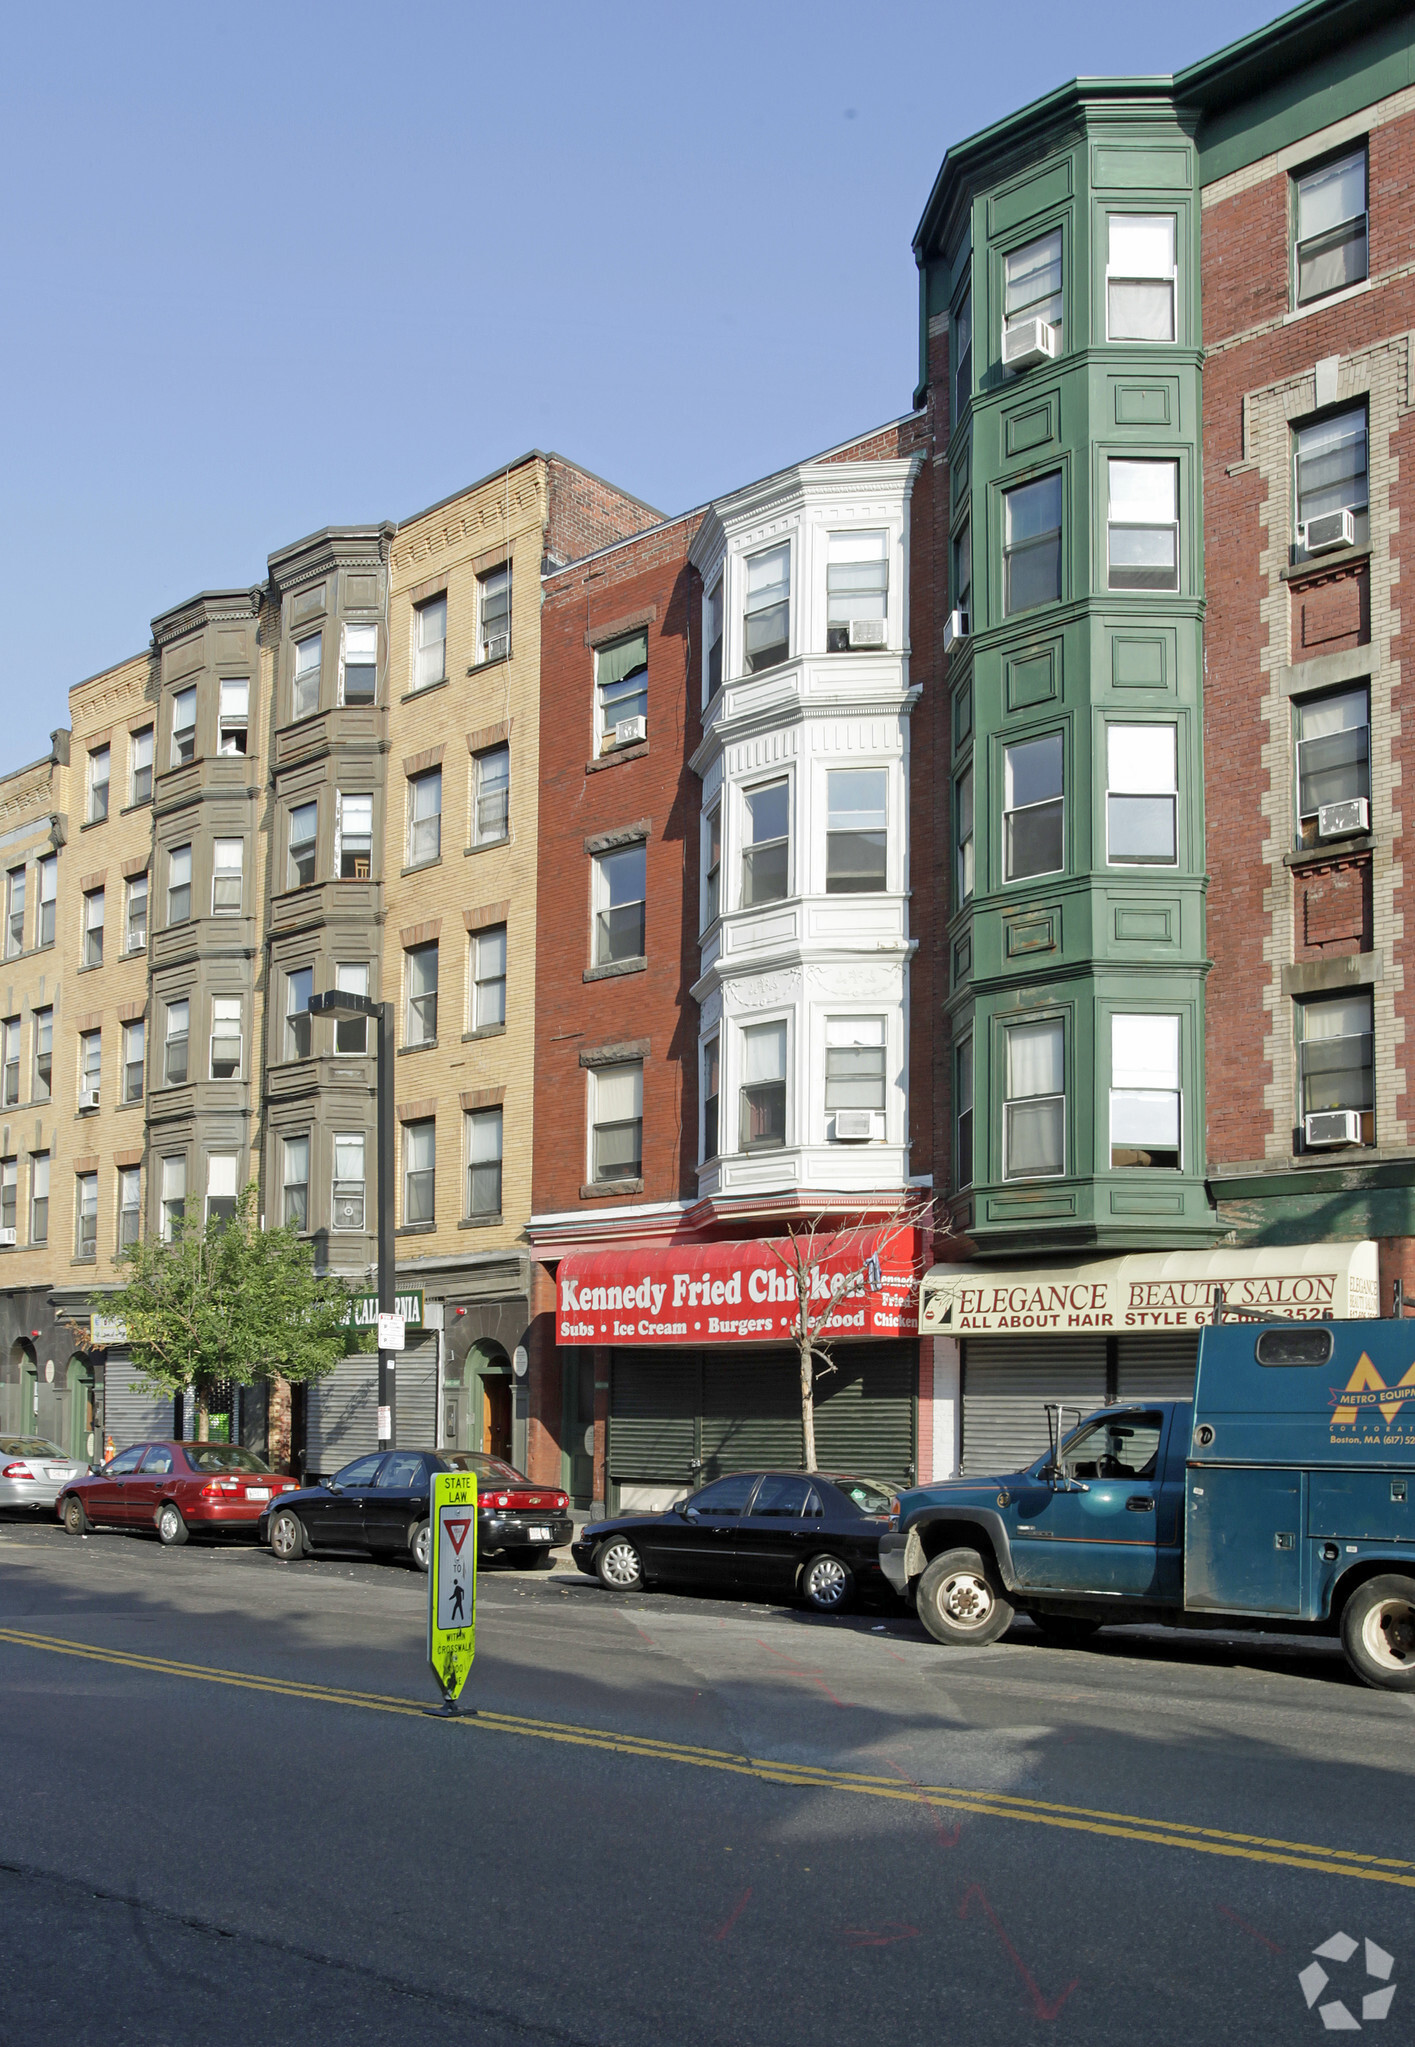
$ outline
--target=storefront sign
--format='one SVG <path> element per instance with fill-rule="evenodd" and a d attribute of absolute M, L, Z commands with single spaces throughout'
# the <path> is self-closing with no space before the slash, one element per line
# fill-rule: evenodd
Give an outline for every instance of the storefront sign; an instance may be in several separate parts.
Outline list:
<path fill-rule="evenodd" d="M 779 1344 L 789 1340 L 799 1320 L 799 1294 L 791 1239 L 767 1239 L 668 1249 L 615 1249 L 563 1258 L 557 1272 L 557 1342 L 567 1344 L 716 1346 L 749 1342 Z M 808 1316 L 831 1309 L 818 1333 L 825 1339 L 854 1340 L 918 1336 L 916 1233 L 848 1232 L 817 1238 L 807 1258 Z"/>
<path fill-rule="evenodd" d="M 121 1345 L 127 1342 L 126 1324 L 121 1318 L 94 1311 L 90 1319 L 90 1339 L 97 1346 Z"/>
<path fill-rule="evenodd" d="M 921 1327 L 925 1334 L 1028 1332 L 1043 1336 L 1107 1330 L 1134 1332 L 1198 1329 L 1213 1319 L 1215 1289 L 1222 1287 L 1226 1310 L 1252 1317 L 1322 1320 L 1374 1317 L 1379 1313 L 1376 1243 L 1364 1242 L 1135 1255 L 1066 1269 L 1033 1268 L 993 1270 L 983 1266 L 935 1266 L 923 1277 Z"/>
<path fill-rule="evenodd" d="M 424 1295 L 421 1288 L 396 1293 L 394 1309 L 409 1328 L 422 1328 Z M 376 1291 L 354 1296 L 350 1323 L 356 1328 L 376 1328 L 379 1320 L 378 1296 Z"/>

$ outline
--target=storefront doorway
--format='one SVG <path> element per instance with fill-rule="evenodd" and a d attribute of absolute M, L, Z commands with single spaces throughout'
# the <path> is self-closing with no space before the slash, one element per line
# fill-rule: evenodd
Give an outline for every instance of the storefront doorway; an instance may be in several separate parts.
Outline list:
<path fill-rule="evenodd" d="M 94 1367 L 79 1353 L 70 1358 L 67 1370 L 65 1431 L 67 1435 L 66 1447 L 70 1456 L 86 1462 L 95 1456 L 97 1447 L 95 1435 L 96 1419 L 96 1392 Z"/>
<path fill-rule="evenodd" d="M 511 1461 L 513 1404 L 511 1364 L 502 1346 L 491 1339 L 480 1339 L 470 1347 L 463 1361 L 449 1360 L 444 1379 L 443 1402 L 443 1443 L 449 1448 L 480 1451 Z"/>

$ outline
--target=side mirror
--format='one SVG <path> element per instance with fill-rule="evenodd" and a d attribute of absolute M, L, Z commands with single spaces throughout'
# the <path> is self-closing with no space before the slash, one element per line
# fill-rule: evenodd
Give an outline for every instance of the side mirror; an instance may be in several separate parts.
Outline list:
<path fill-rule="evenodd" d="M 343 1489 L 333 1478 L 327 1478 L 322 1481 L 322 1486 L 332 1492 L 338 1494 L 342 1493 Z"/>

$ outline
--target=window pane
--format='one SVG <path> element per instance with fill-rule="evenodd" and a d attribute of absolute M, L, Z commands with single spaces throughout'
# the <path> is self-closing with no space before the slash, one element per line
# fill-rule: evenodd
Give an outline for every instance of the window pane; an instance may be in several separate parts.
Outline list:
<path fill-rule="evenodd" d="M 1175 790 L 1176 728 L 1165 724 L 1137 726 L 1111 724 L 1107 730 L 1108 779 L 1111 790 L 1132 793 L 1171 793 Z"/>
<path fill-rule="evenodd" d="M 1177 465 L 1171 461 L 1132 461 L 1113 458 L 1108 462 L 1110 515 L 1112 519 L 1142 523 L 1172 523 L 1176 517 Z"/>
<path fill-rule="evenodd" d="M 1132 279 L 1151 279 L 1168 277 L 1175 268 L 1175 217 L 1171 215 L 1141 215 L 1115 212 L 1108 215 L 1108 263 L 1111 270 Z"/>
<path fill-rule="evenodd" d="M 783 544 L 748 559 L 746 566 L 746 601 L 744 627 L 746 663 L 749 670 L 763 669 L 786 658 L 789 646 L 790 544 Z"/>
<path fill-rule="evenodd" d="M 1014 1026 L 1007 1030 L 1007 1094 L 1010 1099 L 1062 1092 L 1064 1085 L 1064 1031 L 1060 1019 L 1035 1024 Z"/>
<path fill-rule="evenodd" d="M 1174 287 L 1172 281 L 1141 282 L 1111 280 L 1108 287 L 1108 336 L 1111 341 L 1135 340 L 1167 342 L 1175 339 Z"/>
<path fill-rule="evenodd" d="M 1025 317 L 1039 317 L 1056 326 L 1062 319 L 1062 236 L 1059 228 L 1005 257 L 1005 315 L 1008 322 Z"/>
<path fill-rule="evenodd" d="M 1135 797 L 1112 794 L 1108 799 L 1108 855 L 1113 862 L 1172 864 L 1176 858 L 1176 803 L 1172 796 Z"/>
<path fill-rule="evenodd" d="M 758 844 L 786 837 L 789 826 L 789 784 L 783 780 L 747 792 L 745 799 L 749 843 Z"/>
<path fill-rule="evenodd" d="M 642 1113 L 642 1067 L 637 1064 L 599 1069 L 596 1074 L 596 1120 L 600 1122 L 617 1122 L 639 1117 Z"/>
<path fill-rule="evenodd" d="M 743 1080 L 748 1084 L 785 1079 L 786 1069 L 786 1023 L 780 1022 L 743 1030 Z"/>
<path fill-rule="evenodd" d="M 1055 1176 L 1064 1171 L 1064 1102 L 1058 1099 L 1046 1101 L 1007 1103 L 1005 1116 L 1008 1177 Z"/>
<path fill-rule="evenodd" d="M 1368 501 L 1367 424 L 1365 409 L 1358 409 L 1298 430 L 1296 438 L 1297 516 L 1299 523 L 1342 509 L 1360 510 Z"/>
<path fill-rule="evenodd" d="M 1364 149 L 1309 173 L 1298 180 L 1297 229 L 1299 240 L 1305 241 L 1356 217 L 1366 211 L 1366 163 Z"/>
<path fill-rule="evenodd" d="M 1298 254 L 1298 300 L 1303 303 L 1362 281 L 1368 275 L 1369 261 L 1366 222 L 1363 218 L 1303 245 Z"/>
<path fill-rule="evenodd" d="M 872 770 L 834 770 L 828 772 L 827 892 L 881 891 L 886 887 L 887 842 L 886 819 L 888 777 L 886 769 Z"/>
<path fill-rule="evenodd" d="M 1005 752 L 1005 786 L 1006 808 L 1011 810 L 1059 797 L 1063 794 L 1063 742 L 1061 734 L 1056 733 L 1008 747 Z"/>
<path fill-rule="evenodd" d="M 1179 1083 L 1179 1018 L 1175 1016 L 1113 1014 L 1111 1021 L 1112 1053 L 1112 1085 L 1118 1088 L 1178 1089 Z"/>
<path fill-rule="evenodd" d="M 1337 731 L 1325 737 L 1300 741 L 1298 748 L 1299 786 L 1299 815 L 1312 817 L 1321 806 L 1369 795 L 1369 731 L 1364 724 L 1357 729 Z"/>

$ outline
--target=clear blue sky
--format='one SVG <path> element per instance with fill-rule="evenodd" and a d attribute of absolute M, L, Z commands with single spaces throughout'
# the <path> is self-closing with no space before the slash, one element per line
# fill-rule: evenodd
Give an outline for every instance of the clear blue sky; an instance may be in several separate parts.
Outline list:
<path fill-rule="evenodd" d="M 850 0 L 719 0 L 711 7 L 544 1 L 538 6 L 302 0 L 234 6 L 51 4 L 8 12 L 0 126 L 5 610 L 3 768 L 45 752 L 71 684 L 146 645 L 150 617 L 202 588 L 260 581 L 267 553 L 325 524 L 407 516 L 533 445 L 558 448 L 665 510 L 679 510 L 907 409 L 917 364 L 912 231 L 947 146 L 1078 73 L 1168 73 L 1275 16 L 1272 0 L 1192 0 L 1182 9 L 1115 0 L 869 6 Z"/>

